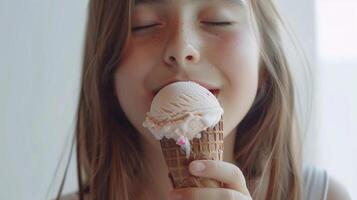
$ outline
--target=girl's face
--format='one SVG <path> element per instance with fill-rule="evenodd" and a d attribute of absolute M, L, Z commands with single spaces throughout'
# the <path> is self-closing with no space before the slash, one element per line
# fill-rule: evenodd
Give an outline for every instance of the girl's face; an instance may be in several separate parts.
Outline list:
<path fill-rule="evenodd" d="M 130 36 L 121 61 L 115 73 L 115 92 L 121 107 L 132 124 L 145 138 L 154 143 L 154 139 L 149 132 L 142 125 L 156 91 L 164 86 L 175 81 L 189 80 L 194 81 L 211 90 L 219 89 L 218 99 L 224 110 L 224 130 L 225 137 L 230 134 L 243 118 L 251 106 L 256 95 L 258 84 L 259 42 L 255 38 L 253 31 L 253 22 L 249 15 L 246 3 L 239 0 L 140 0 L 146 2 L 137 2 L 132 13 L 132 32 Z"/>

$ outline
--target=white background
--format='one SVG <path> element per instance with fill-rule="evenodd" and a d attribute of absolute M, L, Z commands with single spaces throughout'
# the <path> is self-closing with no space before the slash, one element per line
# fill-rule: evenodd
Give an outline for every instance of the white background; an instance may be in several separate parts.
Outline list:
<path fill-rule="evenodd" d="M 55 194 L 67 160 L 74 124 L 74 117 L 78 95 L 79 79 L 87 0 L 54 0 L 50 1 L 40 0 L 0 0 L 0 152 L 0 199 L 14 200 L 45 199 Z M 312 65 L 313 78 L 316 85 L 314 114 L 305 139 L 306 162 L 324 168 L 346 186 L 356 200 L 357 194 L 352 189 L 357 187 L 357 160 L 352 153 L 357 151 L 356 121 L 357 113 L 357 93 L 355 87 L 357 80 L 356 30 L 357 22 L 356 0 L 303 0 L 297 1 L 279 0 L 279 5 L 305 51 Z M 72 161 L 65 187 L 65 193 L 76 190 L 75 163 Z M 52 181 L 62 153 L 64 157 L 58 169 L 56 179 Z M 297 75 L 303 73 L 298 69 L 294 69 Z M 51 194 L 46 197 L 48 190 Z"/>
<path fill-rule="evenodd" d="M 69 145 L 65 146 L 66 138 L 72 135 L 76 102 L 78 96 L 81 49 L 84 32 L 85 12 L 87 1 L 68 0 L 0 0 L 0 96 L 0 200 L 44 200 L 63 148 L 69 150 Z M 67 191 L 74 190 L 76 185 L 73 165 L 66 187 Z M 63 164 L 59 173 L 63 174 Z M 64 152 L 66 158 L 68 153 Z M 53 187 L 58 188 L 57 184 Z"/>
<path fill-rule="evenodd" d="M 319 115 L 317 127 L 319 127 L 318 133 L 317 158 L 316 162 L 328 170 L 331 175 L 339 179 L 340 182 L 347 186 L 353 199 L 357 199 L 357 139 L 357 35 L 357 0 L 318 0 L 316 3 L 317 29 L 318 69 L 317 77 L 318 82 L 317 89 L 317 108 Z"/>

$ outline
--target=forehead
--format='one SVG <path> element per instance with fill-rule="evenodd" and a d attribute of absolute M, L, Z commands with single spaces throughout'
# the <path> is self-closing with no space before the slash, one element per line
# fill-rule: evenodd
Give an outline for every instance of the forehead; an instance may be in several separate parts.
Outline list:
<path fill-rule="evenodd" d="M 240 6 L 244 6 L 245 4 L 245 0 L 135 0 L 135 5 L 144 4 L 165 4 L 172 3 L 175 1 L 187 2 L 191 2 L 196 3 L 196 2 L 201 3 L 208 2 L 223 3 L 227 3 Z"/>

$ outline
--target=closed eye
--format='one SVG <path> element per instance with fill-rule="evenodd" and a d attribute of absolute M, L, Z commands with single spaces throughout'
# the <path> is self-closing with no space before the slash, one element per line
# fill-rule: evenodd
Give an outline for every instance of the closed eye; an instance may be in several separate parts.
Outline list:
<path fill-rule="evenodd" d="M 233 24 L 233 22 L 202 22 L 202 23 L 214 26 L 228 26 Z"/>
<path fill-rule="evenodd" d="M 201 22 L 204 24 L 215 26 L 228 26 L 233 24 L 233 22 Z M 158 25 L 160 24 L 149 24 L 151 25 L 140 26 L 134 27 L 131 29 L 133 32 L 138 31 L 144 29 L 146 29 L 157 26 Z"/>
<path fill-rule="evenodd" d="M 160 24 L 149 24 L 151 25 L 140 26 L 134 27 L 131 29 L 133 32 L 138 31 L 140 30 L 150 28 L 158 25 Z"/>

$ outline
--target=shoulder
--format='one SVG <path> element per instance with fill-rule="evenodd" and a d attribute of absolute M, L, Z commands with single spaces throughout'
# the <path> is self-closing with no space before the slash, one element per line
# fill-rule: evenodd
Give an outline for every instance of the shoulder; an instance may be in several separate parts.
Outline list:
<path fill-rule="evenodd" d="M 328 185 L 329 181 L 329 177 L 327 171 L 324 169 L 314 166 L 305 166 L 304 169 L 304 174 L 303 181 L 304 189 L 305 199 L 326 199 L 327 195 Z"/>
<path fill-rule="evenodd" d="M 330 176 L 326 169 L 321 168 L 314 166 L 304 166 L 304 195 L 307 200 L 313 199 L 336 200 L 351 200 L 347 191 L 344 186 L 333 177 Z"/>
<path fill-rule="evenodd" d="M 338 181 L 333 177 L 330 177 L 329 180 L 329 185 L 328 189 L 327 200 L 351 200 L 351 198 L 345 187 Z"/>

